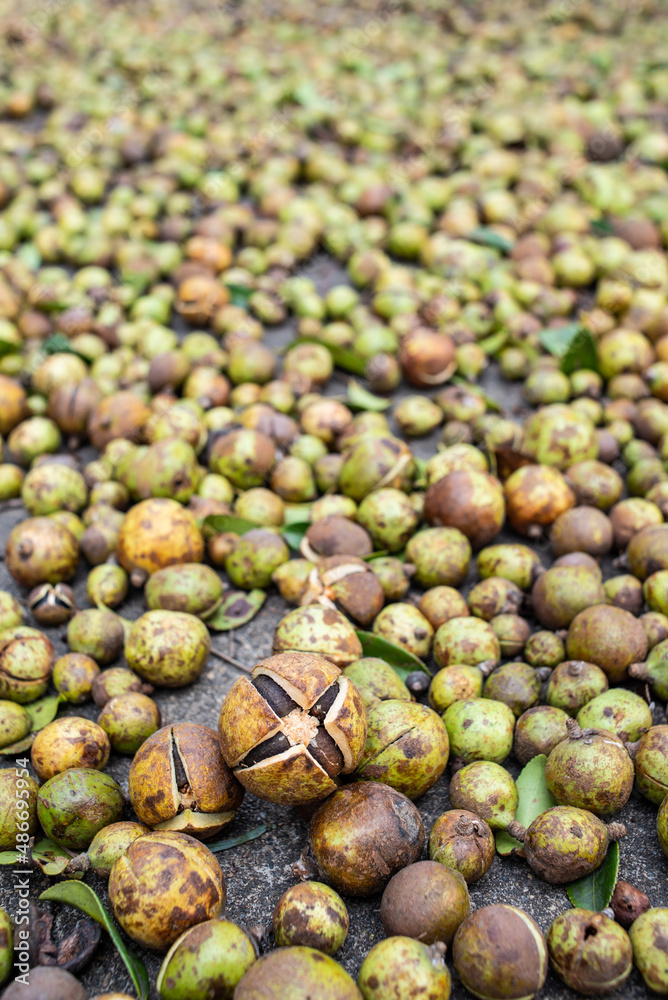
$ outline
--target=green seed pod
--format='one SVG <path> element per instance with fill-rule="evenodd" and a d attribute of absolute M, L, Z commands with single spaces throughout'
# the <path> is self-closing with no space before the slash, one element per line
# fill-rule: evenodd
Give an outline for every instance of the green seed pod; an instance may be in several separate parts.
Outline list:
<path fill-rule="evenodd" d="M 37 830 L 37 807 L 38 783 L 31 776 L 20 777 L 21 771 L 16 767 L 0 769 L 0 850 L 16 850 L 19 833 L 27 838 L 34 836 Z M 23 803 L 22 808 L 17 805 L 18 801 Z"/>
<path fill-rule="evenodd" d="M 525 643 L 523 656 L 527 663 L 536 668 L 544 666 L 554 668 L 563 662 L 565 658 L 565 647 L 561 638 L 551 631 L 544 630 L 534 633 Z"/>
<path fill-rule="evenodd" d="M 636 578 L 629 574 L 622 574 L 608 579 L 604 584 L 604 590 L 606 595 L 607 603 L 613 606 L 621 608 L 636 616 L 642 611 L 644 602 L 643 597 L 643 586 Z"/>
<path fill-rule="evenodd" d="M 477 567 L 479 575 L 483 579 L 493 576 L 498 576 L 511 581 L 523 590 L 529 590 L 533 585 L 537 577 L 542 571 L 542 566 L 540 560 L 535 552 L 527 546 L 519 544 L 499 544 L 486 547 L 479 552 L 477 559 Z"/>
<path fill-rule="evenodd" d="M 197 457 L 193 448 L 189 443 L 176 437 L 155 441 L 139 459 L 136 474 L 136 495 L 143 500 L 153 497 L 161 497 L 170 498 L 181 503 L 186 503 L 194 493 L 197 485 L 198 475 Z"/>
<path fill-rule="evenodd" d="M 402 550 L 410 540 L 420 520 L 419 515 L 412 505 L 407 495 L 400 490 L 387 488 L 374 491 L 366 496 L 360 504 L 357 513 L 357 522 L 368 531 L 372 538 L 376 549 L 394 552 Z"/>
<path fill-rule="evenodd" d="M 156 983 L 156 989 L 163 1000 L 209 1000 L 213 997 L 232 997 L 235 987 L 257 958 L 252 940 L 241 927 L 229 920 L 216 919 L 206 921 L 186 930 L 172 945 L 163 962 Z"/>
<path fill-rule="evenodd" d="M 460 617 L 451 619 L 439 627 L 434 638 L 433 654 L 437 665 L 441 668 L 451 665 L 462 664 L 485 667 L 494 666 L 500 661 L 500 647 L 498 639 L 491 625 L 477 618 Z"/>
<path fill-rule="evenodd" d="M 259 528 L 249 531 L 241 536 L 234 549 L 225 561 L 225 569 L 234 586 L 247 590 L 269 587 L 273 572 L 289 560 L 289 549 L 281 536 L 269 529 Z"/>
<path fill-rule="evenodd" d="M 13 966 L 14 952 L 13 946 L 14 934 L 14 925 L 8 913 L 4 910 L 0 908 L 0 986 L 4 984 L 8 978 Z"/>
<path fill-rule="evenodd" d="M 132 691 L 140 691 L 147 694 L 152 693 L 153 689 L 150 685 L 143 684 L 139 677 L 129 669 L 121 667 L 114 667 L 99 673 L 93 681 L 92 690 L 93 701 L 101 709 L 110 698 Z"/>
<path fill-rule="evenodd" d="M 213 613 L 220 603 L 223 592 L 223 584 L 217 573 L 210 567 L 200 563 L 189 563 L 164 568 L 151 575 L 145 586 L 146 602 L 150 610 L 163 610 L 185 612 L 205 619 Z"/>
<path fill-rule="evenodd" d="M 443 718 L 449 737 L 451 753 L 454 758 L 467 763 L 478 760 L 483 760 L 501 763 L 510 753 L 512 746 L 515 717 L 511 709 L 502 702 L 486 699 L 467 699 L 454 702 L 444 713 Z"/>
<path fill-rule="evenodd" d="M 444 713 L 454 702 L 466 699 L 474 699 L 482 697 L 483 673 L 476 667 L 464 665 L 455 665 L 441 670 L 432 678 L 429 689 L 429 700 L 432 707 L 439 713 Z"/>
<path fill-rule="evenodd" d="M 6 700 L 0 700 L 0 749 L 18 742 L 30 733 L 32 726 L 32 721 L 27 711 L 20 704 Z"/>
<path fill-rule="evenodd" d="M 466 575 L 471 555 L 471 546 L 465 535 L 455 527 L 433 527 L 419 532 L 412 537 L 406 547 L 406 560 L 415 566 L 415 578 L 424 587 L 434 587 L 443 585 L 455 587 L 462 583 Z"/>
<path fill-rule="evenodd" d="M 579 660 L 566 660 L 557 666 L 551 675 L 548 684 L 546 699 L 550 706 L 562 709 L 570 715 L 575 717 L 581 708 L 598 695 L 608 690 L 608 680 L 606 674 L 595 664 Z"/>
<path fill-rule="evenodd" d="M 421 437 L 429 434 L 437 428 L 443 421 L 443 413 L 440 407 L 426 396 L 413 395 L 405 397 L 397 404 L 394 410 L 394 417 L 403 435 L 410 437 Z"/>
<path fill-rule="evenodd" d="M 50 778 L 39 790 L 37 802 L 37 812 L 40 824 L 46 835 L 58 845 L 71 850 L 82 850 L 88 847 L 95 834 L 110 823 L 119 821 L 122 814 L 124 802 L 120 786 L 109 776 L 91 768 L 72 768 Z"/>
<path fill-rule="evenodd" d="M 606 603 L 606 596 L 600 577 L 585 566 L 560 565 L 552 567 L 538 578 L 532 590 L 532 602 L 536 616 L 544 627 L 554 630 L 568 627 L 578 613 L 594 605 Z"/>
<path fill-rule="evenodd" d="M 23 613 L 20 605 L 18 601 L 13 595 L 6 591 L 0 591 L 0 633 L 8 629 L 22 625 L 23 619 Z"/>
<path fill-rule="evenodd" d="M 127 754 L 134 754 L 145 741 L 150 736 L 160 728 L 161 720 L 159 709 L 152 699 L 139 692 L 130 692 L 112 698 L 106 703 L 98 718 L 98 724 L 105 732 L 114 751 Z"/>
<path fill-rule="evenodd" d="M 92 568 L 87 579 L 87 595 L 91 604 L 97 607 L 103 606 L 113 608 L 122 604 L 128 594 L 129 580 L 127 573 L 121 566 L 111 563 L 105 563 Z"/>
<path fill-rule="evenodd" d="M 234 509 L 237 515 L 262 527 L 277 527 L 283 524 L 285 513 L 285 504 L 281 498 L 264 487 L 256 487 L 239 495 L 236 501 Z"/>
<path fill-rule="evenodd" d="M 514 659 L 522 655 L 526 642 L 530 635 L 531 627 L 525 619 L 516 614 L 500 614 L 492 618 L 490 622 L 499 642 L 502 657 Z"/>
<path fill-rule="evenodd" d="M 345 904 L 341 898 L 331 887 L 319 882 L 308 881 L 292 887 L 284 892 L 275 907 L 272 919 L 272 929 L 276 943 L 280 947 L 299 945 L 310 947 L 332 956 L 341 948 L 348 934 L 349 918 Z"/>
<path fill-rule="evenodd" d="M 633 763 L 623 742 L 612 733 L 601 730 L 582 730 L 574 720 L 568 720 L 569 737 L 551 751 L 546 764 L 545 775 L 547 786 L 554 798 L 561 804 L 589 810 L 599 816 L 608 816 L 620 810 L 628 801 L 633 787 L 634 773 Z"/>
<path fill-rule="evenodd" d="M 399 1000 L 415 996 L 429 1000 L 449 1000 L 451 989 L 451 976 L 445 964 L 445 946 L 439 942 L 430 946 L 408 937 L 392 936 L 378 943 L 370 950 L 361 967 L 358 982 L 364 1000 L 385 1000 L 389 997 L 395 997 Z"/>
<path fill-rule="evenodd" d="M 364 435 L 350 450 L 345 456 L 339 475 L 339 486 L 342 493 L 359 503 L 368 494 L 381 487 L 388 487 L 404 490 L 408 490 L 414 473 L 415 465 L 411 450 L 402 440 L 389 436 Z"/>
<path fill-rule="evenodd" d="M 429 589 L 422 596 L 417 604 L 420 610 L 430 622 L 433 628 L 438 629 L 444 622 L 456 617 L 465 617 L 469 615 L 469 610 L 467 602 L 455 588 L 448 586 L 437 586 Z"/>
<path fill-rule="evenodd" d="M 481 1000 L 531 1000 L 543 986 L 547 975 L 548 959 L 545 940 L 540 929 L 530 916 L 520 909 L 504 904 L 494 904 L 477 909 L 460 927 L 454 939 L 452 955 L 456 971 L 466 989 Z"/>
<path fill-rule="evenodd" d="M 417 862 L 404 868 L 393 876 L 383 892 L 380 909 L 381 922 L 387 936 L 403 935 L 415 938 L 427 944 L 434 944 L 437 940 L 449 945 L 458 927 L 470 913 L 470 901 L 466 882 L 460 873 L 430 860 Z"/>
<path fill-rule="evenodd" d="M 367 712 L 388 700 L 396 700 L 408 702 L 412 700 L 410 692 L 395 670 L 381 659 L 374 657 L 364 657 L 355 661 L 343 670 L 344 675 L 355 685 L 361 697 Z"/>
<path fill-rule="evenodd" d="M 494 617 L 501 614 L 515 614 L 521 607 L 524 595 L 517 585 L 501 577 L 492 577 L 484 579 L 473 587 L 468 598 L 468 605 L 470 613 L 489 622 Z"/>
<path fill-rule="evenodd" d="M 568 736 L 567 722 L 569 717 L 562 709 L 544 705 L 538 705 L 527 710 L 518 718 L 515 729 L 513 751 L 519 762 L 523 765 L 539 754 L 549 755 L 554 748 Z"/>
<path fill-rule="evenodd" d="M 51 674 L 53 658 L 53 645 L 45 635 L 36 629 L 21 626 L 7 629 L 0 633 L 0 698 L 23 704 L 29 703 L 40 697 L 46 692 Z"/>
<path fill-rule="evenodd" d="M 44 516 L 62 510 L 78 513 L 87 505 L 88 490 L 83 476 L 76 470 L 58 463 L 50 463 L 30 469 L 23 481 L 21 495 L 24 505 L 32 517 Z"/>
<path fill-rule="evenodd" d="M 646 527 L 638 531 L 633 536 L 629 542 L 626 555 L 630 572 L 639 579 L 643 581 L 649 576 L 661 570 L 668 569 L 668 525 L 661 524 Z"/>
<path fill-rule="evenodd" d="M 525 427 L 524 451 L 538 463 L 562 469 L 566 469 L 578 462 L 596 459 L 598 447 L 594 426 L 589 419 L 571 407 L 559 403 L 545 406 L 527 420 Z"/>
<path fill-rule="evenodd" d="M 412 605 L 405 603 L 394 603 L 386 606 L 376 618 L 373 624 L 373 632 L 390 642 L 398 645 L 417 656 L 424 659 L 429 655 L 433 634 L 432 626 L 419 610 Z"/>
<path fill-rule="evenodd" d="M 316 654 L 334 663 L 342 669 L 359 658 L 362 653 L 362 646 L 350 622 L 338 611 L 317 605 L 292 609 L 279 623 L 274 634 L 273 653 L 279 653 L 292 650 Z"/>
<path fill-rule="evenodd" d="M 60 432 L 56 423 L 46 416 L 34 416 L 25 420 L 13 429 L 8 438 L 7 444 L 12 456 L 18 464 L 26 468 L 30 466 L 34 460 L 43 455 L 56 453 L 60 448 L 62 442 Z"/>
<path fill-rule="evenodd" d="M 571 806 L 556 806 L 549 809 L 534 820 L 526 831 L 517 830 L 513 835 L 523 843 L 526 860 L 533 871 L 546 881 L 555 884 L 572 881 L 597 869 L 604 860 L 610 842 L 626 836 L 626 829 L 622 824 L 612 823 L 607 826 L 590 811 Z"/>
<path fill-rule="evenodd" d="M 284 600 L 291 604 L 299 604 L 309 584 L 310 575 L 316 564 L 306 559 L 293 559 L 280 565 L 272 574 L 272 581 L 277 587 Z"/>
<path fill-rule="evenodd" d="M 647 987 L 660 994 L 668 994 L 668 908 L 651 908 L 636 919 L 630 929 L 629 934 L 633 950 L 634 963 L 640 972 Z"/>
<path fill-rule="evenodd" d="M 117 858 L 124 854 L 131 843 L 139 837 L 151 832 L 149 827 L 137 822 L 120 821 L 106 826 L 95 835 L 88 848 L 87 853 L 91 869 L 101 878 L 108 879 L 112 868 Z"/>
<path fill-rule="evenodd" d="M 584 729 L 596 729 L 612 732 L 624 742 L 633 742 L 639 739 L 642 733 L 652 727 L 652 714 L 645 700 L 632 692 L 621 688 L 616 688 L 602 693 L 587 703 L 577 714 L 577 724 Z"/>
<path fill-rule="evenodd" d="M 540 699 L 541 691 L 541 681 L 534 669 L 521 661 L 500 666 L 486 680 L 483 694 L 484 698 L 492 699 L 507 704 L 517 718 Z"/>
<path fill-rule="evenodd" d="M 313 997 L 326 997 L 330 1000 L 360 1000 L 360 993 L 350 976 L 335 960 L 319 951 L 302 946 L 295 946 L 283 949 L 279 949 L 263 956 L 254 963 L 238 984 L 235 991 L 235 1000 L 281 1000 L 289 989 L 290 1000 L 309 1000 Z"/>
<path fill-rule="evenodd" d="M 25 475 L 24 471 L 17 466 L 8 464 L 0 464 L 0 501 L 4 501 L 18 498 L 20 496 L 23 482 Z"/>
<path fill-rule="evenodd" d="M 547 935 L 547 944 L 551 966 L 569 987 L 586 996 L 596 996 L 620 989 L 632 970 L 633 958 L 631 943 L 626 932 L 620 925 L 603 914 L 585 909 L 576 908 L 567 911 L 559 916 L 552 922 Z"/>
<path fill-rule="evenodd" d="M 161 610 L 153 610 L 147 612 L 132 624 L 125 647 L 125 654 L 129 667 L 150 683 L 166 687 L 181 687 L 193 682 L 200 675 L 208 656 L 210 648 L 210 635 L 204 623 L 194 616 L 186 613 Z"/>
<path fill-rule="evenodd" d="M 405 563 L 394 557 L 380 557 L 370 561 L 368 565 L 380 581 L 387 603 L 393 603 L 400 602 L 405 596 L 410 586 L 410 581 L 415 571 L 414 566 Z"/>
<path fill-rule="evenodd" d="M 91 657 L 99 664 L 106 665 L 118 659 L 123 649 L 125 634 L 122 620 L 114 613 L 105 609 L 87 609 L 76 614 L 69 623 L 67 633 L 68 644 L 73 652 L 81 653 Z"/>
<path fill-rule="evenodd" d="M 514 818 L 519 801 L 517 788 L 514 781 L 508 772 L 498 764 L 487 760 L 477 760 L 456 772 L 450 783 L 449 794 L 451 802 L 456 808 L 470 811 L 484 819 L 493 830 L 507 830 L 512 833 L 516 826 Z"/>
<path fill-rule="evenodd" d="M 244 490 L 263 485 L 274 465 L 276 456 L 273 441 L 266 435 L 257 430 L 245 429 L 234 430 L 215 440 L 211 449 L 210 462 L 211 471 L 223 476 L 236 488 Z"/>
<path fill-rule="evenodd" d="M 428 524 L 448 526 L 459 529 L 469 540 L 474 549 L 478 549 L 492 541 L 502 528 L 505 518 L 505 504 L 503 488 L 497 479 L 485 472 L 469 469 L 461 469 L 450 473 L 430 486 L 425 496 L 424 516 Z"/>
<path fill-rule="evenodd" d="M 657 833 L 660 846 L 664 854 L 668 857 L 668 793 L 664 798 L 659 808 L 657 816 Z"/>
<path fill-rule="evenodd" d="M 656 645 L 650 652 L 645 663 L 632 663 L 629 669 L 629 675 L 635 680 L 646 680 L 649 684 L 654 695 L 664 700 L 668 699 L 668 640 L 664 640 Z"/>
<path fill-rule="evenodd" d="M 83 704 L 91 697 L 94 680 L 100 672 L 98 666 L 92 658 L 80 653 L 69 653 L 59 658 L 53 666 L 53 682 L 58 692 L 64 696 L 67 701 L 73 704 Z"/>
<path fill-rule="evenodd" d="M 378 781 L 389 785 L 412 799 L 420 797 L 437 781 L 447 765 L 449 750 L 448 736 L 440 717 L 431 708 L 408 701 L 387 700 L 368 712 L 368 731 L 364 751 L 356 772 L 358 778 L 365 781 Z"/>
<path fill-rule="evenodd" d="M 668 794 L 668 725 L 659 725 L 651 728 L 641 736 L 633 756 L 637 789 L 648 799 L 659 806 Z"/>
<path fill-rule="evenodd" d="M 429 838 L 429 858 L 459 872 L 469 885 L 485 875 L 491 866 L 495 855 L 495 844 L 493 832 L 488 823 L 473 812 L 462 809 L 451 809 L 438 817 L 433 826 Z"/>

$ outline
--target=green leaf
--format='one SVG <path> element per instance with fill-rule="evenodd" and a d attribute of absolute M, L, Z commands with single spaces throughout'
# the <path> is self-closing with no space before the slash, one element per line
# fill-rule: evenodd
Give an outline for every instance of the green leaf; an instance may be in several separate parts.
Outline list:
<path fill-rule="evenodd" d="M 583 908 L 595 911 L 600 911 L 609 905 L 618 876 L 619 866 L 619 846 L 617 842 L 613 842 L 608 849 L 605 859 L 600 867 L 593 872 L 567 885 L 566 890 L 573 907 Z"/>
<path fill-rule="evenodd" d="M 347 402 L 350 407 L 354 409 L 375 412 L 383 412 L 391 406 L 391 400 L 383 399 L 375 395 L 358 383 L 355 379 L 351 379 L 348 384 L 347 397 Z"/>
<path fill-rule="evenodd" d="M 311 521 L 305 522 L 294 522 L 281 529 L 281 535 L 290 548 L 298 552 L 301 543 L 306 533 L 311 526 Z"/>
<path fill-rule="evenodd" d="M 598 356 L 596 344 L 589 330 L 583 327 L 579 335 L 575 338 L 563 357 L 561 363 L 561 371 L 568 375 L 577 370 L 584 369 L 598 371 Z"/>
<path fill-rule="evenodd" d="M 125 944 L 118 930 L 93 890 L 87 884 L 74 880 L 67 880 L 51 887 L 40 895 L 39 900 L 65 903 L 74 907 L 98 922 L 109 934 L 117 950 L 129 973 L 140 1000 L 147 1000 L 149 993 L 149 979 L 145 965 Z"/>
<path fill-rule="evenodd" d="M 370 562 L 380 558 L 388 556 L 390 554 L 388 550 L 377 550 L 363 557 L 363 561 Z"/>
<path fill-rule="evenodd" d="M 259 525 L 243 518 L 238 517 L 231 515 L 209 515 L 204 519 L 203 526 L 211 528 L 218 533 L 224 533 L 229 532 L 242 535 L 249 531 L 260 527 Z"/>
<path fill-rule="evenodd" d="M 42 346 L 42 350 L 45 354 L 50 355 L 58 353 L 75 353 L 72 349 L 69 339 L 63 333 L 55 333 L 47 338 Z"/>
<path fill-rule="evenodd" d="M 0 357 L 11 354 L 19 352 L 19 345 L 15 344 L 10 341 L 0 340 Z"/>
<path fill-rule="evenodd" d="M 302 503 L 300 504 L 286 504 L 284 508 L 284 526 L 286 527 L 290 525 L 302 523 L 310 519 L 313 503 Z"/>
<path fill-rule="evenodd" d="M 47 876 L 55 876 L 60 875 L 69 863 L 73 856 L 73 853 L 61 847 L 48 839 L 42 839 L 32 847 L 32 859 L 41 869 Z"/>
<path fill-rule="evenodd" d="M 21 740 L 13 744 L 3 747 L 0 751 L 0 755 L 14 756 L 30 749 L 34 741 L 36 734 L 35 732 L 31 732 Z"/>
<path fill-rule="evenodd" d="M 352 374 L 363 377 L 366 369 L 367 360 L 360 355 L 351 350 L 334 345 L 328 344 L 317 338 L 313 337 L 299 337 L 288 346 L 292 347 L 305 343 L 316 343 L 327 348 L 331 355 L 335 366 L 340 368 Z"/>
<path fill-rule="evenodd" d="M 262 836 L 268 831 L 274 828 L 269 824 L 264 824 L 236 837 L 223 840 L 212 843 L 206 845 L 211 851 L 215 853 L 224 851 L 254 840 Z"/>
<path fill-rule="evenodd" d="M 557 357 L 562 358 L 566 353 L 574 339 L 577 337 L 582 327 L 579 321 L 561 326 L 541 329 L 538 333 L 538 339 L 542 346 L 551 354 Z"/>
<path fill-rule="evenodd" d="M 0 852 L 0 865 L 12 865 L 23 862 L 19 862 L 19 852 L 14 850 Z"/>
<path fill-rule="evenodd" d="M 207 627 L 215 632 L 229 631 L 246 624 L 253 619 L 263 605 L 267 594 L 262 590 L 256 589 L 247 593 L 243 591 L 231 591 L 224 595 L 222 602 L 212 617 L 206 620 Z"/>
<path fill-rule="evenodd" d="M 614 228 L 609 220 L 605 219 L 600 219 L 594 220 L 590 223 L 590 232 L 598 237 L 606 237 L 614 235 Z"/>
<path fill-rule="evenodd" d="M 504 236 L 493 230 L 487 227 L 477 227 L 468 234 L 467 239 L 478 244 L 496 249 L 505 254 L 511 253 L 514 244 Z"/>
<path fill-rule="evenodd" d="M 419 670 L 429 674 L 428 670 L 423 662 L 417 656 L 373 633 L 362 630 L 355 630 L 361 643 L 364 657 L 378 657 L 388 663 L 403 680 L 412 672 Z"/>
<path fill-rule="evenodd" d="M 60 704 L 66 699 L 60 694 L 58 695 L 48 696 L 30 704 L 24 706 L 30 717 L 32 722 L 31 732 L 35 733 L 41 730 L 55 718 Z"/>
<path fill-rule="evenodd" d="M 506 343 L 508 339 L 508 332 L 501 330 L 489 336 L 478 342 L 479 347 L 488 355 L 496 355 Z"/>
<path fill-rule="evenodd" d="M 527 828 L 535 818 L 557 803 L 548 790 L 545 778 L 545 765 L 548 758 L 542 754 L 536 756 L 526 764 L 517 779 L 516 783 L 519 795 L 518 807 L 514 818 Z M 500 855 L 509 854 L 512 850 L 521 848 L 521 843 L 504 831 L 496 831 L 496 848 Z"/>
<path fill-rule="evenodd" d="M 248 310 L 249 301 L 256 290 L 247 286 L 233 283 L 225 284 L 230 294 L 230 301 L 232 305 Z"/>

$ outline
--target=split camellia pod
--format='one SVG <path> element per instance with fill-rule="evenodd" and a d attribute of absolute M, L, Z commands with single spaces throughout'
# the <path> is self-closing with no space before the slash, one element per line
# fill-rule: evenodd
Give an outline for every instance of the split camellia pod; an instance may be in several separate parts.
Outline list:
<path fill-rule="evenodd" d="M 188 928 L 219 916 L 224 908 L 226 897 L 224 877 L 215 855 L 196 839 L 179 832 L 161 831 L 147 834 L 134 840 L 114 864 L 109 878 L 109 899 L 114 916 L 124 931 L 136 942 L 158 951 L 165 951 Z"/>
<path fill-rule="evenodd" d="M 354 686 L 333 663 L 320 657 L 301 652 L 286 652 L 263 660 L 253 668 L 252 679 L 240 677 L 227 694 L 220 713 L 219 732 L 223 756 L 243 786 L 258 797 L 282 804 L 300 804 L 321 799 L 336 789 L 336 776 L 353 772 L 362 755 L 367 731 L 366 714 L 362 700 Z"/>
<path fill-rule="evenodd" d="M 601 913 L 575 907 L 560 915 L 552 922 L 547 937 L 550 964 L 567 986 L 586 996 L 599 996 L 619 989 L 627 979 L 632 969 L 633 957 L 631 943 L 625 930 L 618 923 Z"/>
<path fill-rule="evenodd" d="M 49 627 L 60 625 L 70 620 L 76 610 L 74 595 L 73 591 L 67 584 L 59 583 L 55 585 L 45 583 L 33 589 L 28 596 L 27 603 L 34 618 L 41 625 Z"/>
<path fill-rule="evenodd" d="M 53 658 L 53 645 L 46 635 L 35 629 L 23 626 L 7 629 L 0 633 L 0 698 L 6 699 L 22 704 L 30 703 L 46 692 L 51 674 Z"/>
<path fill-rule="evenodd" d="M 190 723 L 181 723 L 162 728 L 149 737 L 138 750 L 132 762 L 129 775 L 129 791 L 130 799 L 140 821 L 155 829 L 177 831 L 203 839 L 213 836 L 232 820 L 243 799 L 244 791 L 224 761 L 216 733 L 207 727 Z"/>

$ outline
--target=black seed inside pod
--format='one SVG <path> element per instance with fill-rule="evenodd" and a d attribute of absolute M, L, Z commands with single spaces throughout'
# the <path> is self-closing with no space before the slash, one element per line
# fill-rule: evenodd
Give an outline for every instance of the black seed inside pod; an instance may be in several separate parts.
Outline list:
<path fill-rule="evenodd" d="M 332 778 L 339 774 L 343 766 L 344 762 L 343 756 L 340 750 L 330 735 L 323 728 L 319 728 L 315 737 L 307 747 L 311 755 L 326 772 Z"/>
<path fill-rule="evenodd" d="M 253 685 L 264 698 L 276 714 L 280 717 L 284 717 L 299 706 L 287 694 L 279 684 L 269 677 L 265 675 L 260 675 L 252 679 Z"/>
<path fill-rule="evenodd" d="M 339 693 L 339 686 L 338 681 L 330 686 L 310 710 L 310 714 L 321 722 L 323 722 L 328 712 Z"/>
<path fill-rule="evenodd" d="M 250 767 L 262 761 L 279 754 L 289 749 L 291 743 L 283 733 L 279 733 L 259 744 L 250 751 L 239 764 L 239 767 L 246 768 Z"/>

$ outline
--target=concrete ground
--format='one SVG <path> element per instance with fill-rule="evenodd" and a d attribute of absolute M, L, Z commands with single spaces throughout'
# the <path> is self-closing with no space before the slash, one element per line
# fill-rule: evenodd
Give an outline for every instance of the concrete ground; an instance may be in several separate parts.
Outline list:
<path fill-rule="evenodd" d="M 307 822 L 294 810 L 270 805 L 247 795 L 233 823 L 220 835 L 232 837 L 265 822 L 274 827 L 261 838 L 217 855 L 227 882 L 227 916 L 249 926 L 268 923 L 280 894 L 296 881 L 292 869 L 306 843 Z M 570 905 L 564 888 L 543 884 L 520 859 L 496 857 L 489 873 L 471 887 L 471 906 L 478 908 L 498 901 L 516 905 L 530 913 L 545 932 L 553 919 Z M 620 875 L 647 893 L 653 906 L 668 906 L 668 862 L 659 847 L 655 830 L 656 808 L 635 792 L 622 813 L 615 817 L 626 824 L 629 835 L 621 843 Z M 199 681 L 186 689 L 155 692 L 164 724 L 192 720 L 215 728 L 223 697 L 240 671 L 211 656 Z M 288 607 L 274 592 L 255 620 L 236 632 L 212 635 L 213 648 L 249 666 L 271 652 L 273 631 Z M 350 933 L 337 958 L 355 978 L 367 951 L 384 936 L 379 917 L 380 896 L 361 900 L 346 899 L 350 915 Z M 79 976 L 90 996 L 110 990 L 133 992 L 127 972 L 105 933 L 91 963 Z M 418 803 L 427 834 L 438 815 L 449 808 L 448 789 L 451 768 Z M 484 389 L 502 403 L 508 415 L 519 415 L 522 400 L 517 389 L 500 382 L 492 370 L 483 378 Z M 11 869 L 0 867 L 0 904 L 13 914 L 17 903 Z M 80 915 L 59 904 L 50 904 L 54 919 L 54 935 L 56 939 L 69 929 Z M 635 969 L 623 989 L 612 995 L 614 1000 L 638 1000 L 649 995 Z M 551 971 L 541 997 L 545 1000 L 564 1000 L 576 997 Z M 130 758 L 113 754 L 108 770 L 126 792 Z M 0 512 L 0 553 L 12 526 L 26 515 L 20 508 Z M 162 958 L 158 954 L 137 948 L 147 967 L 152 985 L 151 999 L 158 997 L 154 985 Z M 143 612 L 143 596 L 136 592 L 118 611 L 133 620 Z M 340 280 L 341 273 L 331 265 L 314 276 L 322 289 Z M 97 711 L 92 704 L 61 709 L 61 714 L 82 715 L 95 720 Z M 30 876 L 34 900 L 51 882 L 37 870 Z M 107 906 L 106 882 L 89 873 L 85 878 Z M 75 590 L 80 607 L 87 607 L 84 569 L 76 577 Z M 267 333 L 267 344 L 278 347 L 290 337 L 287 327 Z M 0 561 L 0 588 L 22 595 Z M 63 628 L 48 630 L 59 655 L 67 650 Z M 437 437 L 416 442 L 413 449 L 420 455 L 433 454 Z M 453 999 L 460 1000 L 468 995 L 453 973 Z M 655 723 L 664 721 L 664 706 L 657 707 Z M 341 391 L 345 381 L 338 379 L 329 391 Z M 476 579 L 472 573 L 463 592 L 467 593 Z M 508 768 L 515 777 L 519 769 L 509 760 Z M 0 766 L 13 767 L 13 760 L 3 758 Z M 513 540 L 512 532 L 505 532 L 500 540 Z M 610 565 L 603 567 L 607 575 L 613 575 Z M 134 818 L 130 807 L 125 818 Z"/>

